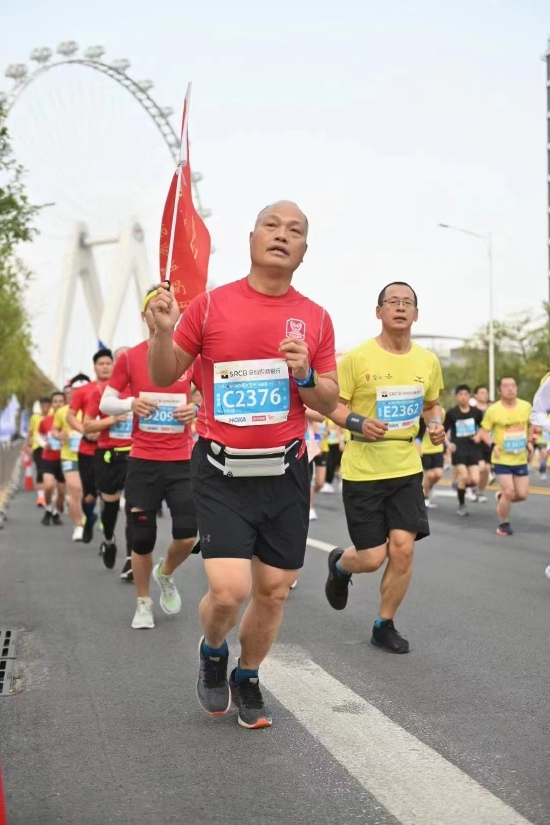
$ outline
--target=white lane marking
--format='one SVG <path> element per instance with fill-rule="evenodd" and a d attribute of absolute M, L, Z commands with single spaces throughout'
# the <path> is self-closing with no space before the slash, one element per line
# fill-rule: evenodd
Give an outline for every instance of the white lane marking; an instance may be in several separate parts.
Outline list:
<path fill-rule="evenodd" d="M 303 648 L 287 645 L 276 645 L 262 667 L 262 677 L 266 687 L 366 790 L 404 825 L 532 825 L 527 820 L 435 751 L 410 734 L 357 694 L 330 675 L 309 658 Z"/>
<path fill-rule="evenodd" d="M 308 535 L 307 545 L 312 547 L 318 549 L 322 550 L 328 553 L 338 545 L 334 544 L 330 544 L 310 537 Z"/>

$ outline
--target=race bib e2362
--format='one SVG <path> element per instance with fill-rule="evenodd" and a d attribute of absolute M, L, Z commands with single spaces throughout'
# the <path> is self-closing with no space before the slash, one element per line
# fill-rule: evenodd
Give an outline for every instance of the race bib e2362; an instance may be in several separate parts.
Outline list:
<path fill-rule="evenodd" d="M 129 412 L 123 421 L 118 421 L 109 428 L 109 438 L 117 440 L 131 440 L 133 425 L 133 413 Z"/>
<path fill-rule="evenodd" d="M 140 392 L 140 398 L 158 403 L 157 409 L 147 418 L 139 418 L 139 430 L 151 433 L 183 433 L 185 425 L 174 418 L 173 415 L 174 410 L 187 403 L 187 394 L 157 393 Z"/>
<path fill-rule="evenodd" d="M 507 428 L 505 431 L 504 436 L 503 448 L 505 452 L 514 453 L 519 453 L 526 450 L 527 446 L 527 442 L 526 429 L 524 425 L 518 424 Z"/>
<path fill-rule="evenodd" d="M 422 384 L 417 385 L 385 387 L 377 387 L 376 412 L 377 419 L 388 424 L 388 431 L 405 430 L 417 425 L 423 408 L 424 398 L 424 389 Z"/>
<path fill-rule="evenodd" d="M 236 426 L 253 426 L 279 423 L 287 420 L 290 408 L 290 391 L 288 367 L 284 359 L 263 359 L 259 360 L 224 362 L 214 364 L 214 416 L 216 420 Z"/>

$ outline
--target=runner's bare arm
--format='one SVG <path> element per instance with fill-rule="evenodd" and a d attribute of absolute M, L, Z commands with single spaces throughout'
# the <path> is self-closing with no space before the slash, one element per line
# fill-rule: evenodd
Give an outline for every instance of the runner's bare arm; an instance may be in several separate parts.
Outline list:
<path fill-rule="evenodd" d="M 443 414 L 439 398 L 433 400 L 424 402 L 423 411 L 423 416 L 431 442 L 436 446 L 443 444 L 445 440 L 445 430 L 442 422 Z"/>
<path fill-rule="evenodd" d="M 320 413 L 325 417 L 333 410 L 338 398 L 338 383 L 336 370 L 325 374 L 318 375 L 317 383 L 315 387 L 311 388 L 298 387 L 302 400 L 307 407 L 315 411 Z"/>
<path fill-rule="evenodd" d="M 326 417 L 326 416 L 322 414 L 310 409 L 306 406 L 306 416 L 309 421 L 317 423 L 323 423 Z"/>
<path fill-rule="evenodd" d="M 361 435 L 368 441 L 378 441 L 383 439 L 388 427 L 388 423 L 358 415 L 356 418 L 355 426 L 352 431 Z M 337 408 L 328 416 L 332 421 L 344 430 L 349 429 L 348 420 L 350 416 L 349 403 L 347 399 L 340 397 Z"/>
<path fill-rule="evenodd" d="M 160 288 L 149 304 L 155 324 L 155 333 L 149 344 L 148 353 L 149 373 L 152 383 L 159 387 L 168 387 L 180 378 L 192 364 L 195 358 L 187 353 L 173 341 L 173 333 L 180 316 L 178 305 L 172 291 L 166 288 Z"/>
<path fill-rule="evenodd" d="M 67 422 L 70 428 L 82 434 L 84 433 L 83 423 L 78 419 L 75 412 L 69 408 L 67 412 Z"/>
<path fill-rule="evenodd" d="M 491 446 L 493 442 L 492 437 L 490 432 L 482 427 L 480 427 L 479 432 L 480 437 L 481 441 L 488 445 L 489 446 Z"/>

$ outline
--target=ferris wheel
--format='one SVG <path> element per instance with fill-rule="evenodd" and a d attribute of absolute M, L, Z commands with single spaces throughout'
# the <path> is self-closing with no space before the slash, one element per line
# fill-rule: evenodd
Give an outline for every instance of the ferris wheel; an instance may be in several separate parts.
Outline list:
<path fill-rule="evenodd" d="M 56 313 L 68 238 L 76 223 L 86 228 L 81 242 L 93 244 L 102 294 L 108 298 L 113 281 L 116 255 L 112 242 L 118 239 L 122 224 L 131 220 L 136 230 L 143 233 L 152 282 L 156 281 L 160 221 L 169 182 L 178 158 L 180 139 L 171 122 L 173 108 L 159 104 L 153 94 L 153 83 L 150 79 L 135 80 L 129 75 L 130 61 L 126 59 L 107 60 L 103 46 L 92 46 L 81 51 L 75 41 L 63 41 L 55 51 L 47 47 L 35 48 L 29 57 L 33 64 L 13 63 L 4 72 L 12 86 L 1 93 L 15 156 L 27 172 L 26 184 L 30 200 L 40 206 L 37 221 L 39 236 L 22 250 L 22 256 L 34 275 L 29 286 L 28 303 L 39 365 L 51 374 L 52 360 L 52 339 L 56 333 Z M 63 376 L 89 370 L 90 357 L 97 345 L 97 336 L 82 288 L 77 291 L 64 351 Z M 119 314 L 114 346 L 131 345 L 142 339 L 142 329 L 133 294 Z M 195 171 L 192 178 L 194 205 L 205 220 L 212 213 L 204 207 L 198 187 L 203 175 Z"/>

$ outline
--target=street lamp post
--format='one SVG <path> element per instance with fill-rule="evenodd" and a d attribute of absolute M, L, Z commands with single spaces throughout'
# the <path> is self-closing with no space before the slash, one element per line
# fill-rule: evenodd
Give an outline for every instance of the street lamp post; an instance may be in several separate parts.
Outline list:
<path fill-rule="evenodd" d="M 458 227 L 440 223 L 438 227 L 448 229 L 475 237 L 482 240 L 486 243 L 489 270 L 489 326 L 488 357 L 489 389 L 490 399 L 495 401 L 495 394 L 496 390 L 495 381 L 495 350 L 494 327 L 494 302 L 493 279 L 493 244 L 492 233 L 485 234 L 476 232 Z"/>

